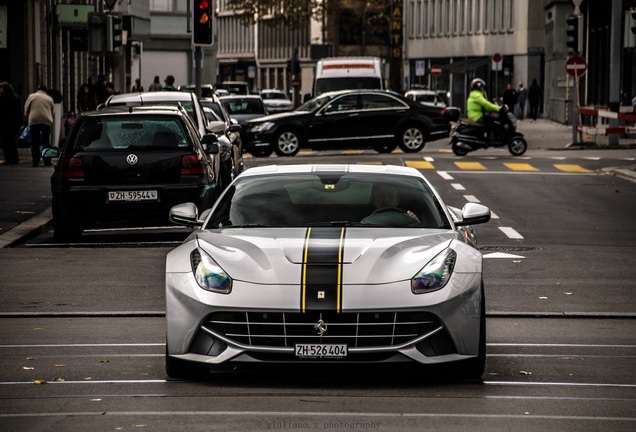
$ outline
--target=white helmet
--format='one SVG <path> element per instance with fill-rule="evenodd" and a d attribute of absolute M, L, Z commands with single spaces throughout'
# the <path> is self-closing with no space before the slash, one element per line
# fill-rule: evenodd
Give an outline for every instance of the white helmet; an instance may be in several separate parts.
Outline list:
<path fill-rule="evenodd" d="M 474 89 L 480 90 L 486 86 L 486 85 L 485 81 L 480 78 L 476 78 L 471 81 L 471 88 Z"/>

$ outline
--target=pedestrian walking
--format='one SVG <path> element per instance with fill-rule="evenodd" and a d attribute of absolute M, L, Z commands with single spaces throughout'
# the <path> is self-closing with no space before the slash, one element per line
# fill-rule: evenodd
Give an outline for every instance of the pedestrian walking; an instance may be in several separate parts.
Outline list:
<path fill-rule="evenodd" d="M 143 86 L 142 86 L 139 78 L 137 78 L 136 80 L 135 78 L 135 83 L 132 88 L 131 91 L 134 92 L 143 92 L 144 90 Z"/>
<path fill-rule="evenodd" d="M 51 129 L 54 118 L 54 101 L 47 93 L 47 87 L 44 85 L 40 85 L 37 91 L 29 95 L 25 103 L 24 114 L 27 119 L 31 132 L 31 143 L 32 167 L 38 167 L 41 158 L 40 147 L 43 149 L 50 147 Z M 47 166 L 51 165 L 51 158 L 44 158 L 44 165 Z"/>
<path fill-rule="evenodd" d="M 77 98 L 77 112 L 81 113 L 89 111 L 94 110 L 96 106 L 95 102 L 94 95 L 88 83 L 83 83 L 80 87 Z"/>
<path fill-rule="evenodd" d="M 176 89 L 174 86 L 175 79 L 173 75 L 168 75 L 164 81 L 165 84 L 162 90 L 165 91 L 175 91 Z"/>
<path fill-rule="evenodd" d="M 17 144 L 17 135 L 22 122 L 22 113 L 20 100 L 15 93 L 12 85 L 5 81 L 0 83 L 0 144 L 1 142 L 4 158 L 3 165 L 18 164 L 19 158 Z"/>
<path fill-rule="evenodd" d="M 95 101 L 96 106 L 103 104 L 106 100 L 108 96 L 106 89 L 106 78 L 104 74 L 99 74 L 96 82 L 93 86 L 93 90 Z"/>
<path fill-rule="evenodd" d="M 149 91 L 161 91 L 162 89 L 162 85 L 161 85 L 159 76 L 155 76 L 154 79 L 153 83 L 149 86 Z"/>
<path fill-rule="evenodd" d="M 509 110 L 514 110 L 517 104 L 518 98 L 516 90 L 513 87 L 513 83 L 508 83 L 504 91 L 503 96 L 503 103 L 507 106 Z"/>
<path fill-rule="evenodd" d="M 519 112 L 517 118 L 518 116 L 519 121 L 523 120 L 524 116 L 527 97 L 527 90 L 524 86 L 523 82 L 519 82 L 519 85 L 517 91 L 518 108 Z"/>
<path fill-rule="evenodd" d="M 531 122 L 535 123 L 539 113 L 540 107 L 542 104 L 543 95 L 541 87 L 538 84 L 536 78 L 534 78 L 528 92 L 528 99 L 530 110 L 530 117 L 532 118 Z"/>

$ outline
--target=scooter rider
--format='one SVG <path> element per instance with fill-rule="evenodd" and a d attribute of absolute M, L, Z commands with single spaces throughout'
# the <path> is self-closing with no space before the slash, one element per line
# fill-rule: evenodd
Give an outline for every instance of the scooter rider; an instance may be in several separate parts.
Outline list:
<path fill-rule="evenodd" d="M 484 110 L 492 112 L 500 112 L 501 107 L 487 100 L 484 94 L 486 85 L 485 81 L 479 78 L 474 78 L 471 83 L 471 91 L 467 100 L 467 113 L 470 120 L 480 123 L 487 127 L 491 131 L 495 129 L 492 118 L 489 116 L 484 114 Z"/>

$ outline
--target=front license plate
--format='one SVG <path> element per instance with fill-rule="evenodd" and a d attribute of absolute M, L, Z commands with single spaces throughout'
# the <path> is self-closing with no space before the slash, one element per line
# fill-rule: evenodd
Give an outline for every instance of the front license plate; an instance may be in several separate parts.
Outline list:
<path fill-rule="evenodd" d="M 341 358 L 346 357 L 348 352 L 346 344 L 295 344 L 295 353 L 296 357 L 309 358 Z"/>
<path fill-rule="evenodd" d="M 156 201 L 158 198 L 158 192 L 155 190 L 145 190 L 141 191 L 112 191 L 108 192 L 108 200 L 112 202 L 113 201 Z"/>

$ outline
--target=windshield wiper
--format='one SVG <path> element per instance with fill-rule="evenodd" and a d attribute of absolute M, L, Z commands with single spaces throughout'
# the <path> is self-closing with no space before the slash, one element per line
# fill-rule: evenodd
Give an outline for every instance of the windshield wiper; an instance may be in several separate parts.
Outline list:
<path fill-rule="evenodd" d="M 313 227 L 329 226 L 340 227 L 349 227 L 358 226 L 362 225 L 358 222 L 354 222 L 343 220 L 341 221 L 334 221 L 316 222 L 308 223 L 304 226 Z"/>

